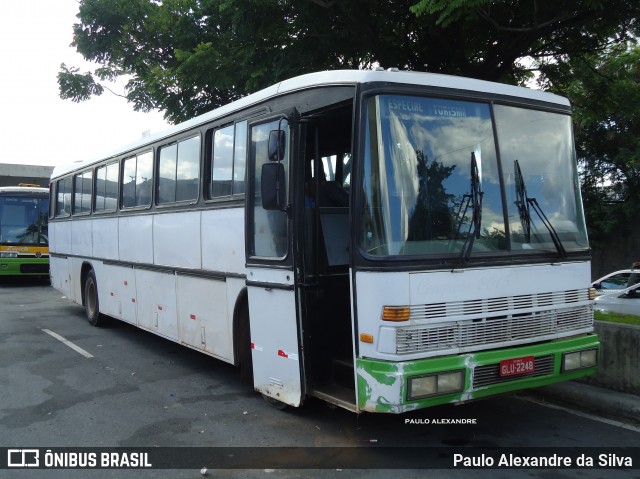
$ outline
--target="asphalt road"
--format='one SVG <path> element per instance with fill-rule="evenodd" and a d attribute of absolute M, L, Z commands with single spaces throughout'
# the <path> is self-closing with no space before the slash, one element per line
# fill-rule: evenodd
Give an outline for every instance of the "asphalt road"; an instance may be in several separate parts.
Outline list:
<path fill-rule="evenodd" d="M 640 464 L 634 463 L 634 469 L 479 469 L 403 469 L 402 454 L 411 448 L 419 455 L 440 451 L 437 463 L 448 462 L 447 453 L 462 448 L 470 455 L 487 448 L 499 451 L 511 448 L 552 448 L 561 452 L 570 447 L 596 455 L 610 448 L 640 446 L 640 429 L 630 424 L 617 423 L 574 411 L 533 402 L 525 396 L 502 397 L 456 406 L 444 406 L 397 416 L 367 414 L 357 415 L 310 399 L 302 408 L 280 411 L 268 405 L 249 387 L 242 384 L 236 368 L 118 321 L 103 329 L 88 326 L 83 311 L 45 283 L 0 281 L 0 448 L 119 447 L 135 448 L 152 447 L 237 447 L 239 451 L 269 451 L 267 447 L 324 449 L 317 448 L 378 448 L 381 455 L 396 451 L 398 460 L 383 469 L 298 469 L 257 467 L 253 469 L 219 469 L 203 454 L 201 467 L 208 467 L 207 477 L 288 478 L 292 477 L 343 478 L 398 478 L 485 477 L 494 479 L 516 477 L 539 478 L 640 478 Z M 151 477 L 202 478 L 200 467 L 182 469 L 126 470 L 52 470 L 0 469 L 0 478 Z"/>

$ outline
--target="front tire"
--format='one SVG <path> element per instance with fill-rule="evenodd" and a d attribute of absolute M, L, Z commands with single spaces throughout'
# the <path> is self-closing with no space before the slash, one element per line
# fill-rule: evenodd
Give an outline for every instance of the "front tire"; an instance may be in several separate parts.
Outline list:
<path fill-rule="evenodd" d="M 90 270 L 86 276 L 84 288 L 84 301 L 85 311 L 89 324 L 96 327 L 103 326 L 106 322 L 105 318 L 100 314 L 99 305 L 97 281 L 96 280 L 94 271 Z"/>

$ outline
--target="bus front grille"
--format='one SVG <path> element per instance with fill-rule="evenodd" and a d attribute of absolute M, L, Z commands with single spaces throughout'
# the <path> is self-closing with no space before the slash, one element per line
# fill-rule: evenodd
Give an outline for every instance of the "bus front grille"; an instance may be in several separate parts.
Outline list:
<path fill-rule="evenodd" d="M 432 353 L 436 351 L 450 351 L 455 349 L 459 352 L 479 350 L 508 345 L 523 344 L 533 339 L 547 340 L 565 336 L 573 332 L 589 330 L 593 325 L 593 315 L 591 305 L 561 310 L 551 310 L 513 314 L 509 316 L 499 316 L 449 321 L 417 326 L 401 327 L 396 330 L 396 354 Z"/>
<path fill-rule="evenodd" d="M 49 264 L 41 264 L 35 263 L 33 264 L 28 263 L 20 265 L 20 272 L 24 274 L 45 274 L 45 275 L 49 274 Z"/>

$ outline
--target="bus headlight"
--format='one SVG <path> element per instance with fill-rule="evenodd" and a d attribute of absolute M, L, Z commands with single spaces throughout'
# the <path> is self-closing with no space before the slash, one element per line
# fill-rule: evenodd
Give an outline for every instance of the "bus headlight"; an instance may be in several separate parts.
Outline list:
<path fill-rule="evenodd" d="M 0 252 L 0 258 L 16 258 L 18 257 L 18 253 L 17 252 L 3 251 L 4 252 Z"/>
<path fill-rule="evenodd" d="M 413 400 L 436 395 L 442 395 L 462 391 L 464 384 L 464 375 L 462 370 L 456 371 L 446 372 L 423 376 L 409 377 L 408 400 Z"/>
<path fill-rule="evenodd" d="M 562 367 L 563 372 L 592 367 L 597 365 L 597 349 L 591 349 L 580 351 L 563 354 Z"/>

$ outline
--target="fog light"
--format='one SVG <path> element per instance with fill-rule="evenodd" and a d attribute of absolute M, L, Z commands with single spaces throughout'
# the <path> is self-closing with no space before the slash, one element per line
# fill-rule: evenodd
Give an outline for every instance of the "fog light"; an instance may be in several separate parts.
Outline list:
<path fill-rule="evenodd" d="M 562 371 L 569 371 L 592 367 L 597 364 L 597 350 L 594 349 L 567 353 L 563 355 Z"/>
<path fill-rule="evenodd" d="M 564 355 L 563 360 L 563 370 L 568 371 L 578 369 L 580 368 L 580 355 L 579 351 L 574 353 L 569 353 Z"/>
<path fill-rule="evenodd" d="M 419 397 L 423 397 L 433 395 L 437 393 L 437 387 L 436 376 L 427 376 L 425 377 L 411 378 L 409 385 L 409 400 L 414 399 Z"/>
<path fill-rule="evenodd" d="M 457 371 L 447 372 L 409 378 L 408 400 L 413 400 L 431 396 L 448 394 L 462 391 L 464 384 L 464 376 L 463 371 Z"/>
<path fill-rule="evenodd" d="M 454 372 L 440 375 L 438 375 L 438 381 L 437 379 L 438 393 L 442 394 L 460 391 L 463 389 L 463 376 L 461 371 Z"/>
<path fill-rule="evenodd" d="M 581 351 L 581 367 L 592 367 L 597 365 L 597 350 L 592 348 L 591 350 Z"/>

